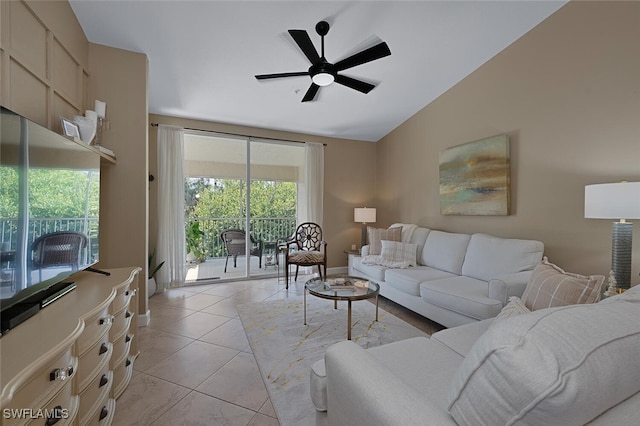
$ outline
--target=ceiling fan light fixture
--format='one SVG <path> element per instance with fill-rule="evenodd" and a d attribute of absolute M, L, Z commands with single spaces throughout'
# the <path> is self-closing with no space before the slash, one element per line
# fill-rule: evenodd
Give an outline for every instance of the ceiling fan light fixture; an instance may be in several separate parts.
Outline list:
<path fill-rule="evenodd" d="M 333 74 L 326 72 L 322 72 L 315 74 L 312 78 L 313 83 L 319 86 L 327 86 L 334 82 L 335 78 Z"/>

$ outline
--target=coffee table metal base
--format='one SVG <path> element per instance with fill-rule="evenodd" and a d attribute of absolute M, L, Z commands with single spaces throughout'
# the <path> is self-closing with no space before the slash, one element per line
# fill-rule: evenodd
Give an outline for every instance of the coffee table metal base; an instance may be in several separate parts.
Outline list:
<path fill-rule="evenodd" d="M 348 305 L 347 318 L 347 340 L 351 340 L 352 322 L 352 300 L 347 300 Z M 307 325 L 307 304 L 306 299 L 308 290 L 305 285 L 304 294 L 304 300 L 303 304 L 304 306 L 304 325 Z M 375 321 L 378 322 L 378 309 L 379 305 L 378 300 L 378 294 L 376 294 L 375 297 L 376 310 Z M 334 300 L 334 309 L 337 309 L 338 300 Z"/>

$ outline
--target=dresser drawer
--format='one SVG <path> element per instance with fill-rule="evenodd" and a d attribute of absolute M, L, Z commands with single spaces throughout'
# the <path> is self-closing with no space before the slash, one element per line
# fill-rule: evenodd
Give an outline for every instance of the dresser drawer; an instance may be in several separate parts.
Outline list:
<path fill-rule="evenodd" d="M 86 424 L 96 411 L 104 405 L 105 400 L 109 397 L 111 388 L 113 381 L 113 373 L 106 365 L 95 378 L 80 395 L 80 405 L 78 417 L 80 420 L 80 424 Z"/>
<path fill-rule="evenodd" d="M 96 412 L 92 413 L 92 414 L 88 419 L 86 423 L 80 423 L 84 426 L 99 426 L 110 425 L 113 420 L 115 415 L 116 403 L 114 399 L 110 399 L 107 395 L 97 408 Z"/>
<path fill-rule="evenodd" d="M 34 416 L 27 424 L 31 426 L 54 425 L 59 426 L 74 425 L 77 417 L 79 399 L 77 395 L 72 395 L 72 386 L 64 386 L 41 410 L 37 411 L 38 415 Z"/>
<path fill-rule="evenodd" d="M 79 362 L 77 374 L 78 393 L 82 393 L 89 384 L 105 366 L 109 365 L 109 361 L 113 352 L 113 347 L 108 338 L 108 334 L 106 334 L 79 358 Z"/>
<path fill-rule="evenodd" d="M 131 299 L 135 293 L 136 289 L 131 289 L 131 283 L 127 283 L 117 289 L 115 298 L 112 303 L 111 312 L 117 312 L 121 310 L 126 306 L 128 306 Z"/>
<path fill-rule="evenodd" d="M 99 340 L 103 337 L 106 332 L 110 330 L 114 317 L 109 312 L 109 304 L 106 304 L 103 309 L 96 313 L 87 317 L 84 319 L 85 327 L 81 335 L 77 341 L 77 351 L 78 357 L 82 355 Z"/>
<path fill-rule="evenodd" d="M 133 314 L 128 308 L 128 307 L 114 314 L 114 320 L 111 328 L 109 334 L 112 341 L 117 339 L 129 329 L 132 319 Z"/>
<path fill-rule="evenodd" d="M 112 397 L 117 398 L 123 393 L 131 379 L 133 372 L 133 362 L 132 357 L 128 356 L 120 363 L 116 365 L 113 369 L 114 376 L 112 390 Z"/>
<path fill-rule="evenodd" d="M 31 379 L 18 389 L 9 404 L 2 408 L 15 409 L 35 409 L 40 408 L 54 395 L 59 392 L 64 387 L 71 389 L 73 375 L 77 374 L 78 364 L 78 358 L 72 356 L 72 350 L 69 346 L 64 352 L 31 375 Z"/>
<path fill-rule="evenodd" d="M 114 366 L 118 365 L 129 355 L 129 351 L 132 337 L 129 333 L 125 333 L 113 343 L 113 353 L 111 359 L 110 365 Z"/>

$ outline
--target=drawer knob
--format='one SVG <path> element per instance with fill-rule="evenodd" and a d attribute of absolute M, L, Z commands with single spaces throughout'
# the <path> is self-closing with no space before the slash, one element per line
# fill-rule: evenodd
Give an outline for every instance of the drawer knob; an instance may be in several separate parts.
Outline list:
<path fill-rule="evenodd" d="M 108 347 L 107 343 L 102 343 L 101 347 L 100 345 L 99 355 L 101 355 L 107 352 L 108 351 Z"/>
<path fill-rule="evenodd" d="M 109 412 L 106 406 L 103 406 L 100 413 L 99 420 L 100 421 L 107 417 Z"/>
<path fill-rule="evenodd" d="M 132 313 L 131 315 L 131 312 L 127 311 L 125 315 L 125 318 L 127 318 L 131 317 Z"/>
<path fill-rule="evenodd" d="M 131 364 L 131 360 L 128 358 L 127 357 L 125 364 L 126 368 L 127 367 Z"/>
<path fill-rule="evenodd" d="M 99 323 L 101 325 L 108 324 L 112 324 L 116 318 L 112 315 L 102 318 L 100 318 Z"/>
<path fill-rule="evenodd" d="M 125 343 L 129 343 L 127 342 L 131 341 L 131 336 L 129 335 L 128 334 L 125 338 Z"/>
<path fill-rule="evenodd" d="M 107 384 L 108 383 L 108 379 L 107 374 L 104 374 L 101 378 L 100 380 L 99 387 L 100 388 Z"/>
<path fill-rule="evenodd" d="M 53 408 L 53 410 L 47 415 L 47 419 L 45 423 L 46 426 L 51 426 L 57 423 L 58 421 L 64 417 L 64 413 L 62 408 L 61 406 L 57 406 Z"/>
<path fill-rule="evenodd" d="M 125 293 L 126 296 L 135 296 L 137 293 L 137 289 L 132 289 L 134 290 L 127 290 Z"/>
<path fill-rule="evenodd" d="M 73 370 L 73 366 L 69 366 L 65 368 L 57 368 L 50 372 L 50 381 L 56 381 L 58 380 L 63 381 L 70 377 L 73 373 L 74 369 Z"/>

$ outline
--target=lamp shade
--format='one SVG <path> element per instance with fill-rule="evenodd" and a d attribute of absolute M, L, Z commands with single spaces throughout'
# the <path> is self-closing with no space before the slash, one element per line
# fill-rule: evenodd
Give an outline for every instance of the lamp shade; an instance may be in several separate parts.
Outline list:
<path fill-rule="evenodd" d="M 585 203 L 584 212 L 585 218 L 604 219 L 640 219 L 640 182 L 621 182 L 619 183 L 612 183 L 588 185 L 585 186 Z"/>
<path fill-rule="evenodd" d="M 368 208 L 354 208 L 354 221 L 360 223 L 376 223 L 376 208 Z"/>

